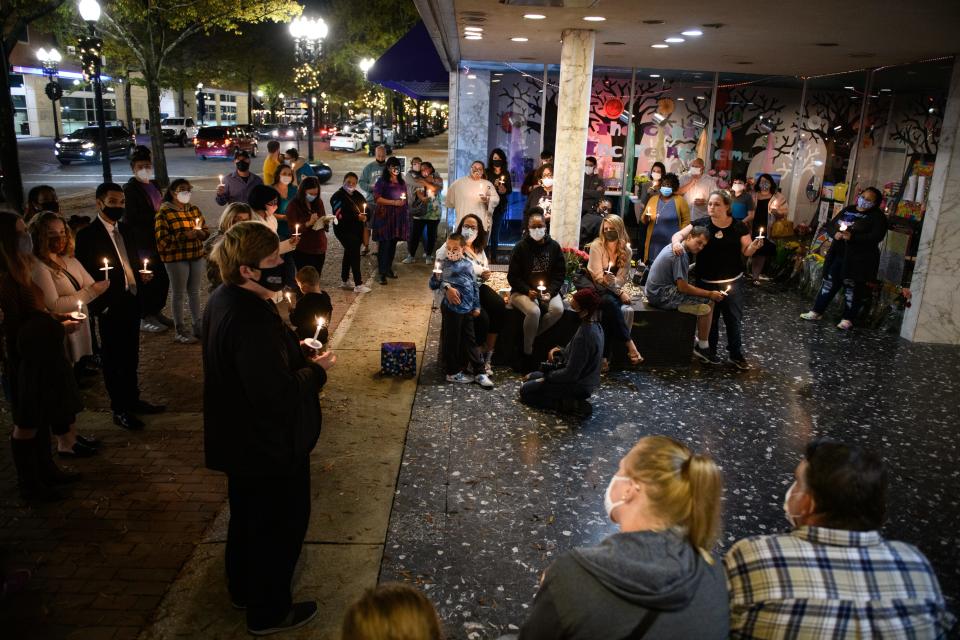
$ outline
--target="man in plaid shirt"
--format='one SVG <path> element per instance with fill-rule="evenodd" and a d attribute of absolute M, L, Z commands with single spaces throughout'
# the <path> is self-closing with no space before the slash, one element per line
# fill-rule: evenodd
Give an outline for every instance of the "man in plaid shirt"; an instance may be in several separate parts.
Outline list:
<path fill-rule="evenodd" d="M 794 530 L 789 534 L 758 536 L 738 541 L 724 557 L 730 594 L 731 638 L 946 638 L 956 619 L 948 612 L 933 569 L 922 553 L 910 544 L 884 540 L 879 533 L 885 513 L 887 476 L 880 457 L 838 442 L 822 439 L 809 444 L 785 498 L 784 511 Z"/>

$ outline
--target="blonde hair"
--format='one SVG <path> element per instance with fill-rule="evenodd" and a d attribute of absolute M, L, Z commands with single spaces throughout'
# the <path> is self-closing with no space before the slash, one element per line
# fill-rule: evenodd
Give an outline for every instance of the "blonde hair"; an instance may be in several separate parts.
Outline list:
<path fill-rule="evenodd" d="M 439 618 L 431 602 L 423 593 L 411 586 L 399 583 L 388 583 L 366 591 L 362 597 L 350 607 L 344 618 L 342 629 L 342 640 L 441 640 L 442 636 Z"/>
<path fill-rule="evenodd" d="M 619 216 L 615 214 L 607 214 L 602 220 L 598 236 L 590 243 L 590 247 L 597 245 L 603 249 L 606 242 L 603 237 L 603 226 L 606 222 L 613 226 L 618 233 L 617 260 L 616 268 L 619 270 L 622 266 L 629 266 L 629 262 L 632 257 L 627 249 L 628 237 L 623 219 Z M 620 263 L 622 259 L 625 263 Z"/>
<path fill-rule="evenodd" d="M 720 529 L 720 506 L 723 482 L 721 471 L 709 456 L 694 454 L 684 445 L 668 437 L 659 435 L 642 438 L 625 457 L 624 462 L 627 474 L 634 480 L 643 485 L 653 514 L 670 527 L 679 526 L 684 528 L 691 544 L 701 550 L 710 562 L 709 550 L 716 544 Z"/>
<path fill-rule="evenodd" d="M 320 275 L 316 268 L 310 265 L 307 265 L 298 270 L 295 277 L 298 282 L 307 286 L 320 286 Z"/>
<path fill-rule="evenodd" d="M 239 222 L 228 230 L 221 241 L 213 250 L 211 258 L 219 267 L 222 282 L 242 285 L 246 279 L 240 274 L 240 266 L 256 267 L 263 260 L 279 249 L 279 238 L 270 228 L 260 222 Z"/>
<path fill-rule="evenodd" d="M 73 256 L 75 243 L 72 231 L 67 223 L 61 215 L 47 211 L 42 211 L 35 215 L 31 220 L 28 226 L 28 230 L 32 237 L 34 255 L 42 262 L 58 272 L 62 269 L 58 264 L 50 260 L 49 256 L 52 251 L 50 238 L 47 232 L 48 227 L 55 221 L 60 221 L 63 225 L 65 231 L 66 245 L 64 252 L 59 255 Z"/>
<path fill-rule="evenodd" d="M 219 230 L 224 233 L 237 223 L 236 217 L 240 214 L 246 213 L 252 221 L 253 217 L 253 210 L 247 203 L 239 202 L 229 203 L 223 211 L 219 223 Z"/>

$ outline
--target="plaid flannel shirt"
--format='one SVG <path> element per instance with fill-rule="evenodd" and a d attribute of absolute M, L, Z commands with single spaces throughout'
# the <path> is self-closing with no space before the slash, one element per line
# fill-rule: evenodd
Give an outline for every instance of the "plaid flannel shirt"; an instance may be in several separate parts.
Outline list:
<path fill-rule="evenodd" d="M 731 638 L 895 638 L 899 639 L 942 638 L 947 636 L 955 620 L 947 610 L 933 569 L 920 551 L 906 543 L 884 540 L 878 531 L 854 531 L 801 526 L 790 534 L 758 536 L 738 541 L 725 556 L 731 615 Z"/>
<path fill-rule="evenodd" d="M 181 210 L 171 203 L 164 202 L 157 213 L 155 219 L 155 232 L 158 252 L 163 262 L 189 261 L 199 259 L 204 256 L 203 240 L 206 236 L 191 239 L 184 234 L 186 230 L 195 228 L 197 218 L 203 230 L 207 231 L 205 219 L 198 208 L 190 204 L 185 210 Z"/>

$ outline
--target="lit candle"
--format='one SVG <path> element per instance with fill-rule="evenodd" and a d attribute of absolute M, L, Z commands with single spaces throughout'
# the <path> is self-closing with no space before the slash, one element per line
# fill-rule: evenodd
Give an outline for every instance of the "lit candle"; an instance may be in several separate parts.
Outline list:
<path fill-rule="evenodd" d="M 401 198 L 400 199 L 405 201 L 407 198 L 406 194 L 405 192 L 401 194 Z"/>
<path fill-rule="evenodd" d="M 435 261 L 435 267 L 433 273 L 438 274 L 442 273 L 442 271 L 441 266 L 439 261 Z"/>
<path fill-rule="evenodd" d="M 202 229 L 201 220 L 200 218 L 196 218 L 195 221 L 195 226 L 196 230 L 200 230 Z"/>
<path fill-rule="evenodd" d="M 78 315 L 82 313 L 82 301 L 78 301 L 77 306 L 77 313 Z"/>
<path fill-rule="evenodd" d="M 606 273 L 611 274 L 613 273 L 612 268 L 613 270 L 613 262 L 608 262 Z"/>
<path fill-rule="evenodd" d="M 290 305 L 291 303 L 291 295 L 289 291 L 284 293 L 285 296 L 287 304 Z"/>
<path fill-rule="evenodd" d="M 762 226 L 760 229 L 760 232 L 757 238 L 757 239 L 762 240 L 764 239 L 764 234 L 763 236 L 764 229 Z"/>
<path fill-rule="evenodd" d="M 148 268 L 148 259 L 144 259 L 143 269 L 139 271 L 142 274 L 150 274 L 151 272 Z"/>
<path fill-rule="evenodd" d="M 86 319 L 87 316 L 82 312 L 82 301 L 78 301 L 77 305 L 77 309 L 75 312 L 71 312 L 70 315 L 71 318 L 78 321 Z"/>
<path fill-rule="evenodd" d="M 721 293 L 725 296 L 729 295 L 729 293 L 731 290 L 732 285 L 727 285 L 727 286 Z"/>
<path fill-rule="evenodd" d="M 221 173 L 219 176 L 218 174 L 219 184 L 221 186 L 225 185 L 224 184 L 223 180 L 223 176 Z"/>
<path fill-rule="evenodd" d="M 317 328 L 313 337 L 313 341 L 317 341 L 321 329 L 323 325 L 323 318 L 318 316 L 316 319 Z"/>
<path fill-rule="evenodd" d="M 103 261 L 104 265 L 100 270 L 104 271 L 105 275 L 105 277 L 108 277 L 108 273 L 113 267 L 110 266 L 107 258 L 104 258 Z"/>
<path fill-rule="evenodd" d="M 842 220 L 839 224 L 839 228 L 841 232 L 846 232 L 849 226 L 847 222 Z"/>
<path fill-rule="evenodd" d="M 544 285 L 543 281 L 541 281 L 538 286 L 537 288 L 541 296 L 545 295 L 546 288 Z"/>
<path fill-rule="evenodd" d="M 292 235 L 295 237 L 299 237 L 300 236 L 299 227 L 300 226 L 299 223 L 297 224 L 295 224 L 295 231 Z"/>

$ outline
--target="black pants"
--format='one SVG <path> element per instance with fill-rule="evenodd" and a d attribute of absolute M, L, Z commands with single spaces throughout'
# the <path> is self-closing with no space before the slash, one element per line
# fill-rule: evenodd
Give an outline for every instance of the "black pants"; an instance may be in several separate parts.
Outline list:
<path fill-rule="evenodd" d="M 726 331 L 728 352 L 731 358 L 738 359 L 743 359 L 742 335 L 743 299 L 742 278 L 729 285 L 730 291 L 722 301 L 715 303 L 709 337 L 709 351 L 712 355 L 716 355 L 719 342 L 719 323 L 722 318 Z M 728 285 L 720 285 L 698 281 L 697 286 L 708 291 L 721 290 L 726 290 Z"/>
<path fill-rule="evenodd" d="M 475 325 L 476 341 L 479 347 L 483 349 L 489 334 L 498 335 L 502 329 L 506 312 L 506 307 L 502 297 L 498 294 L 488 285 L 479 286 L 480 294 L 481 315 L 475 319 Z"/>
<path fill-rule="evenodd" d="M 491 263 L 495 262 L 496 257 L 500 242 L 501 229 L 506 207 L 502 205 L 496 208 L 492 215 L 492 220 L 491 227 L 489 231 L 489 240 L 487 250 L 488 258 Z M 503 197 L 509 197 L 508 193 Z"/>
<path fill-rule="evenodd" d="M 390 239 L 388 240 L 378 241 L 378 267 L 380 275 L 385 277 L 393 271 L 392 265 L 395 258 L 398 239 Z"/>
<path fill-rule="evenodd" d="M 436 243 L 439 220 L 426 220 L 414 218 L 411 222 L 411 235 L 408 247 L 408 252 L 410 256 L 415 256 L 420 243 L 423 238 L 424 232 L 426 232 L 426 238 L 423 243 L 425 257 L 429 257 L 433 255 Z"/>
<path fill-rule="evenodd" d="M 359 286 L 362 282 L 361 267 L 361 258 L 362 236 L 337 235 L 337 238 L 343 247 L 343 253 L 341 267 L 341 280 L 346 282 L 352 269 L 355 286 Z"/>
<path fill-rule="evenodd" d="M 829 271 L 825 270 L 820 291 L 816 298 L 813 309 L 816 313 L 823 314 L 836 294 L 844 288 L 844 301 L 842 319 L 854 322 L 858 315 L 866 293 L 866 282 L 843 278 L 843 264 L 841 260 L 835 260 L 831 265 Z"/>
<path fill-rule="evenodd" d="M 281 256 L 283 260 L 283 273 L 282 277 L 284 286 L 295 290 L 297 289 L 296 278 L 297 265 L 294 258 L 294 252 L 287 252 Z"/>
<path fill-rule="evenodd" d="M 481 373 L 483 369 L 482 361 L 476 341 L 474 319 L 471 315 L 458 313 L 448 309 L 445 305 L 441 305 L 442 323 L 442 349 L 445 371 L 446 375 L 454 375 L 463 371 L 477 373 Z"/>
<path fill-rule="evenodd" d="M 263 628 L 277 624 L 286 616 L 292 603 L 291 583 L 308 525 L 310 510 L 310 487 L 309 462 L 306 458 L 291 476 L 265 477 L 228 476 L 228 494 L 230 517 L 225 553 L 226 572 L 230 596 L 235 604 L 247 606 L 247 626 Z"/>
<path fill-rule="evenodd" d="M 107 310 L 98 316 L 98 322 L 101 350 L 101 367 L 107 392 L 110 397 L 112 411 L 130 411 L 139 400 L 138 371 L 139 362 L 140 318 L 140 309 L 137 298 L 129 293 L 124 293 L 116 298 Z"/>
<path fill-rule="evenodd" d="M 170 287 L 169 277 L 159 256 L 155 254 L 145 256 L 149 261 L 149 267 L 153 272 L 153 277 L 149 283 L 141 283 L 138 287 L 138 295 L 141 318 L 160 313 L 166 305 Z M 140 266 L 132 265 L 134 269 L 142 268 L 142 261 Z"/>
<path fill-rule="evenodd" d="M 520 391 L 520 401 L 529 406 L 540 409 L 555 410 L 560 408 L 564 399 L 585 400 L 591 395 L 589 389 L 585 386 L 574 383 L 555 384 L 545 380 L 542 372 L 538 371 L 530 374 L 530 379 L 522 384 Z"/>
<path fill-rule="evenodd" d="M 294 250 L 293 255 L 297 271 L 307 266 L 312 266 L 317 270 L 318 274 L 322 274 L 323 267 L 325 262 L 325 253 L 315 254 L 310 254 Z"/>
<path fill-rule="evenodd" d="M 601 325 L 605 333 L 604 348 L 604 357 L 609 359 L 613 351 L 614 341 L 624 344 L 631 339 L 631 329 L 627 324 L 623 313 L 621 309 L 622 303 L 618 295 L 605 288 L 601 293 Z"/>

